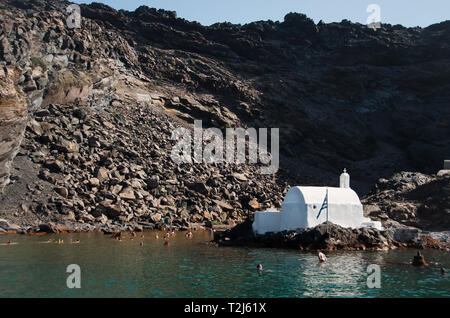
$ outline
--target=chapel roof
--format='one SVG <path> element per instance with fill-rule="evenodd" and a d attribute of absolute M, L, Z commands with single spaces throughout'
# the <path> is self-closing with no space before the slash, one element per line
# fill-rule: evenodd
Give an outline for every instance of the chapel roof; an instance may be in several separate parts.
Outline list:
<path fill-rule="evenodd" d="M 285 198 L 284 203 L 303 202 L 303 201 L 307 204 L 319 204 L 321 205 L 324 201 L 327 191 L 327 187 L 318 187 L 298 186 L 290 189 L 288 193 Z M 328 199 L 329 204 L 355 204 L 360 205 L 361 203 L 359 198 L 355 191 L 349 188 L 328 187 Z"/>

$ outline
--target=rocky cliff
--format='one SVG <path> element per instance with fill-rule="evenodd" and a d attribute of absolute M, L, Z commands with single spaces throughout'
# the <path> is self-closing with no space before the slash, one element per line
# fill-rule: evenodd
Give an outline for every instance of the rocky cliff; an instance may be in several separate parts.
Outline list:
<path fill-rule="evenodd" d="M 279 206 L 287 184 L 336 184 L 338 173 L 345 167 L 351 171 L 354 188 L 365 194 L 377 180 L 403 170 L 414 170 L 426 173 L 438 171 L 444 157 L 450 157 L 449 99 L 450 69 L 450 23 L 444 22 L 424 29 L 387 25 L 375 31 L 363 25 L 348 22 L 317 24 L 302 14 L 287 14 L 283 22 L 261 21 L 243 25 L 220 23 L 208 27 L 178 18 L 175 13 L 142 6 L 133 12 L 114 10 L 102 4 L 81 5 L 81 28 L 68 28 L 68 1 L 9 0 L 0 2 L 0 186 L 2 190 L 0 216 L 24 227 L 50 222 L 73 224 L 82 228 L 131 224 L 149 227 L 175 223 L 179 226 L 205 222 L 231 224 L 244 218 L 256 209 Z M 280 127 L 281 167 L 277 175 L 261 176 L 254 165 L 176 165 L 170 160 L 171 134 L 175 127 L 192 125 L 194 119 L 202 119 L 205 127 Z"/>
<path fill-rule="evenodd" d="M 408 172 L 403 172 L 395 175 L 389 179 L 380 179 L 373 190 L 363 201 L 366 215 L 375 220 L 381 221 L 385 227 L 395 226 L 401 224 L 430 231 L 450 230 L 450 174 L 439 176 Z"/>

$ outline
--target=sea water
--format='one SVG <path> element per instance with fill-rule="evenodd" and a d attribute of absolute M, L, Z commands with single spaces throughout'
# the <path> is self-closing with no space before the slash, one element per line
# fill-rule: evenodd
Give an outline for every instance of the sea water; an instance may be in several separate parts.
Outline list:
<path fill-rule="evenodd" d="M 297 297 L 450 297 L 450 274 L 440 275 L 440 266 L 450 269 L 450 252 L 427 250 L 421 251 L 431 266 L 424 268 L 415 268 L 409 264 L 417 251 L 411 250 L 383 251 L 339 252 L 328 253 L 328 263 L 319 266 L 316 254 L 291 250 L 218 247 L 207 243 L 213 238 L 208 232 L 196 231 L 192 239 L 186 238 L 183 232 L 170 239 L 170 246 L 164 246 L 163 233 L 159 233 L 159 239 L 155 239 L 156 232 L 137 233 L 133 241 L 128 233 L 121 242 L 101 233 L 92 233 L 36 236 L 20 235 L 0 236 L 0 242 L 14 241 L 16 245 L 0 245 L 0 297 Z M 80 288 L 69 288 L 67 284 L 68 275 L 67 266 L 75 263 L 80 269 Z M 371 272 L 367 270 L 370 264 L 378 265 L 380 270 L 380 288 L 369 288 L 367 283 Z M 57 241 L 60 237 L 64 244 L 46 243 L 49 239 Z M 262 273 L 256 270 L 257 263 L 264 266 Z M 68 244 L 72 240 L 80 240 L 80 244 Z"/>

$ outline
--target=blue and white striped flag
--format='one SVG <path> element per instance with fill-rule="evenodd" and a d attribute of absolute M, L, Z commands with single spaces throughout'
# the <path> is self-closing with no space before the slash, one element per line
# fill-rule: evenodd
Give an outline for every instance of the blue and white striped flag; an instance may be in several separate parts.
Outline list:
<path fill-rule="evenodd" d="M 317 220 L 320 216 L 322 211 L 328 208 L 328 191 L 327 193 L 322 206 L 317 216 Z"/>

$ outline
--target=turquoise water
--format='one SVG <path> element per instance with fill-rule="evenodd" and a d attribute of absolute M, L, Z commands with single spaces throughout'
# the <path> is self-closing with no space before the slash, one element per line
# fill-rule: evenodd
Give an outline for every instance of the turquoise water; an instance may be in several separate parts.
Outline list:
<path fill-rule="evenodd" d="M 274 249 L 220 248 L 205 243 L 212 238 L 207 232 L 194 232 L 194 238 L 190 240 L 180 233 L 170 240 L 170 246 L 163 246 L 163 239 L 156 240 L 153 232 L 145 232 L 144 247 L 139 245 L 141 238 L 130 240 L 129 235 L 121 242 L 99 233 L 35 236 L 0 236 L 0 242 L 11 240 L 20 244 L 0 247 L 0 297 L 450 297 L 450 273 L 442 277 L 436 264 L 427 268 L 415 268 L 408 264 L 416 251 L 364 252 L 337 252 L 328 254 L 329 260 L 327 264 L 318 266 L 316 254 Z M 81 289 L 69 289 L 66 285 L 66 280 L 70 273 L 66 273 L 66 267 L 70 264 L 78 264 L 81 269 Z M 367 267 L 371 264 L 378 264 L 381 268 L 381 289 L 371 289 L 367 287 Z M 450 252 L 424 250 L 424 255 L 428 261 L 450 268 Z M 43 243 L 50 238 L 62 238 L 65 244 Z M 263 263 L 264 271 L 259 274 L 255 269 L 258 263 Z M 80 244 L 67 244 L 70 238 L 82 240 Z"/>

